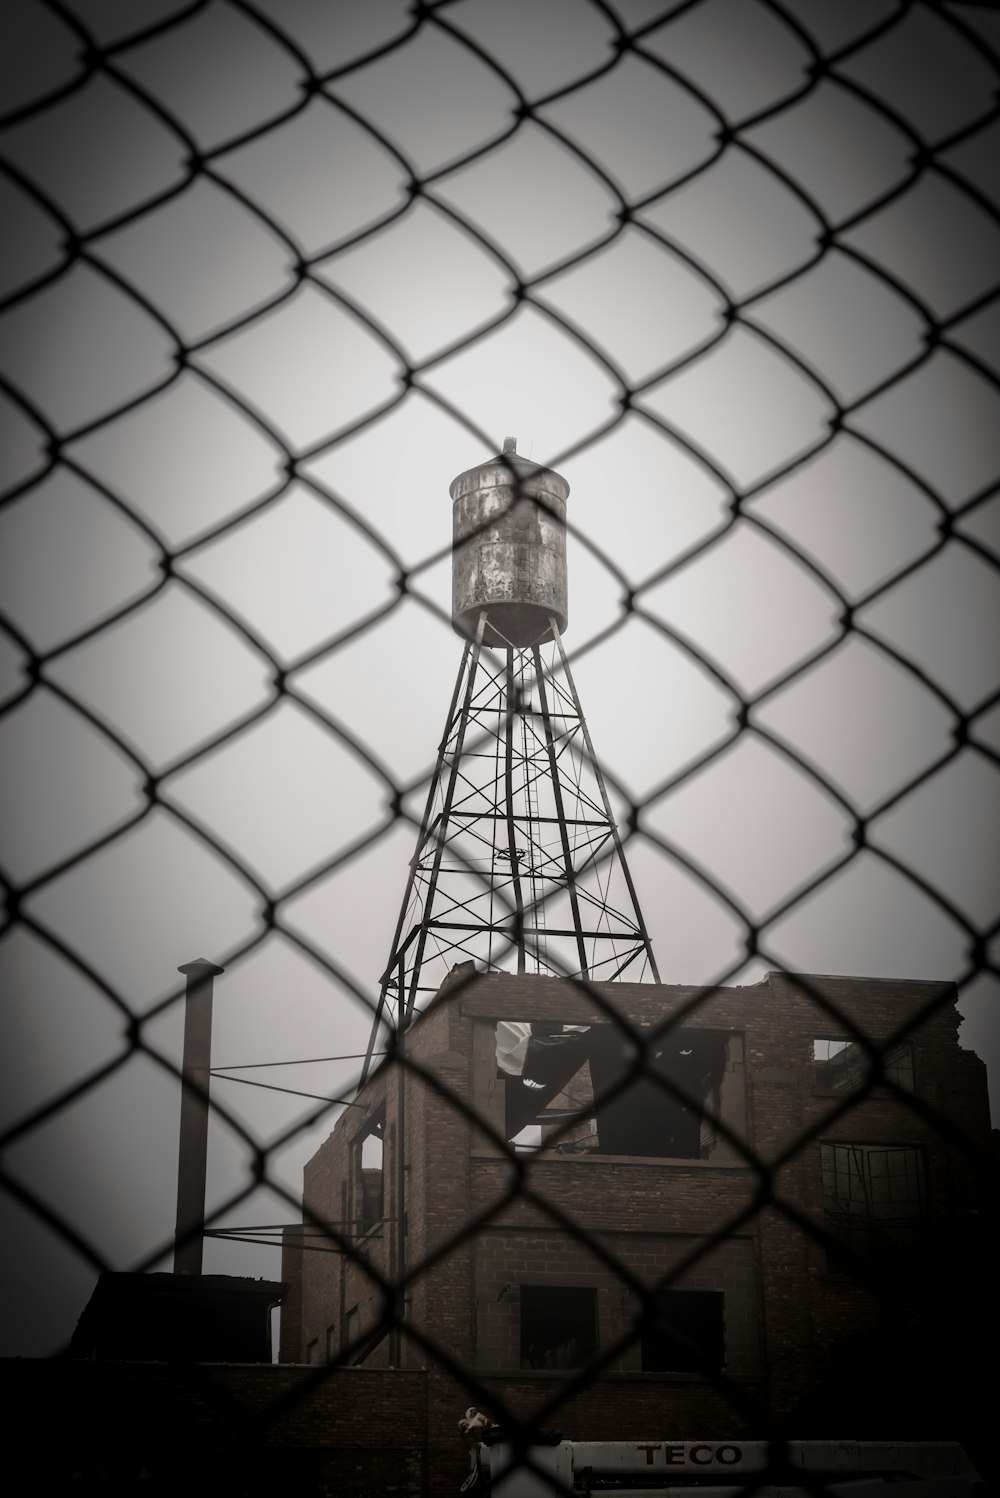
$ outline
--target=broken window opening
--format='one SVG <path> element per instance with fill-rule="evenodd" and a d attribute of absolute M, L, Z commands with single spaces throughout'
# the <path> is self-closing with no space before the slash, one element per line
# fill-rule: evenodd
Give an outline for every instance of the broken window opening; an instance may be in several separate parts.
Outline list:
<path fill-rule="evenodd" d="M 584 1366 L 597 1352 L 597 1293 L 595 1288 L 521 1285 L 520 1293 L 521 1368 L 568 1369 Z"/>
<path fill-rule="evenodd" d="M 603 1101 L 630 1068 L 627 1044 L 615 1025 L 570 1026 L 552 1022 L 502 1021 L 496 1025 L 497 1077 L 503 1080 L 505 1136 L 518 1150 L 536 1150 L 552 1139 L 553 1152 L 569 1154 L 591 1153 L 663 1158 L 712 1159 L 721 1144 L 717 1124 L 724 1115 L 723 1091 L 742 1058 L 742 1037 L 721 1032 L 685 1029 L 650 1043 L 646 1058 L 650 1073 L 631 1082 L 619 1096 Z M 682 1096 L 659 1084 L 658 1077 L 684 1091 Z"/>
<path fill-rule="evenodd" d="M 643 1318 L 641 1333 L 641 1368 L 649 1372 L 672 1372 L 676 1371 L 717 1372 L 723 1368 L 725 1359 L 724 1314 L 724 1293 L 720 1291 L 692 1291 L 666 1290 L 656 1295 L 657 1313 L 654 1319 Z"/>
<path fill-rule="evenodd" d="M 924 1151 L 920 1146 L 846 1143 L 822 1143 L 821 1158 L 824 1217 L 827 1230 L 852 1253 L 865 1260 L 910 1249 L 918 1241 L 926 1221 L 928 1197 Z"/>
<path fill-rule="evenodd" d="M 354 1193 L 356 1230 L 361 1236 L 381 1222 L 384 1216 L 384 1141 L 385 1115 L 383 1109 L 355 1139 L 353 1146 L 354 1168 Z"/>
<path fill-rule="evenodd" d="M 841 1038 L 818 1038 L 813 1040 L 813 1055 L 816 1089 L 825 1092 L 840 1093 L 857 1091 L 867 1084 L 872 1065 L 868 1050 L 856 1042 Z M 914 1083 L 912 1049 L 905 1042 L 887 1046 L 882 1052 L 882 1063 L 884 1079 L 912 1092 Z M 872 1041 L 873 1049 L 879 1050 L 878 1042 Z"/>

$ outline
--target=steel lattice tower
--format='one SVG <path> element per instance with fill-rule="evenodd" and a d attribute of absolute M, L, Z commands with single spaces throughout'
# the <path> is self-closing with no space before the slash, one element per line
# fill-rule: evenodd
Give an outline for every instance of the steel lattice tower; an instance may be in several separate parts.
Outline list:
<path fill-rule="evenodd" d="M 507 438 L 502 454 L 458 476 L 449 488 L 454 502 L 453 625 L 466 641 L 380 994 L 362 1077 L 366 1076 L 383 1025 L 402 1031 L 459 960 L 473 960 L 478 968 L 610 980 L 623 976 L 660 980 L 625 855 L 561 637 L 567 621 L 565 503 L 570 488 L 561 476 L 517 455 L 515 439 Z"/>

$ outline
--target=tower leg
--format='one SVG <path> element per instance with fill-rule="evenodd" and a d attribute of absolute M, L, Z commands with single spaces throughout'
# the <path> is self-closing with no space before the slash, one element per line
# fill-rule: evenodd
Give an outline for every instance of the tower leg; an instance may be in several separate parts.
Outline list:
<path fill-rule="evenodd" d="M 520 852 L 518 848 L 514 815 L 514 772 L 513 767 L 516 706 L 516 693 L 514 681 L 514 649 L 508 646 L 506 654 L 504 807 L 507 835 L 507 850 L 509 855 L 511 880 L 515 908 L 514 933 L 517 955 L 517 970 L 519 974 L 525 972 L 525 935 L 524 906 L 520 872 Z"/>
<path fill-rule="evenodd" d="M 438 880 L 443 849 L 448 833 L 448 812 L 454 797 L 455 780 L 462 754 L 486 620 L 485 611 L 480 617 L 475 637 L 466 643 L 453 692 L 444 734 L 440 743 L 434 771 L 431 778 L 415 851 L 410 863 L 406 887 L 395 931 L 390 959 L 382 978 L 370 1036 L 360 1076 L 362 1084 L 369 1074 L 379 1031 L 383 1022 L 389 989 L 394 979 L 398 983 L 396 1022 L 397 1033 L 401 1033 L 411 1013 L 427 935 L 426 926 L 413 927 L 404 938 L 403 932 L 423 856 L 436 824 L 437 835 L 430 889 L 425 905 L 429 910 Z M 442 811 L 435 820 L 434 807 L 445 776 L 449 744 L 457 732 L 457 740 L 450 767 Z M 405 999 L 402 985 L 407 950 L 415 939 L 418 945 L 412 964 L 413 982 Z M 464 676 L 466 680 L 466 689 L 460 716 L 455 716 Z"/>
<path fill-rule="evenodd" d="M 455 736 L 455 744 L 441 811 L 434 834 L 434 853 L 425 903 L 427 913 L 432 910 L 440 876 L 443 853 L 449 837 L 449 827 L 454 800 L 456 783 L 463 754 L 481 649 L 487 621 L 485 609 L 480 615 L 470 657 L 466 690 Z M 409 1021 L 412 1014 L 429 928 L 426 920 L 419 929 L 404 1017 L 402 1013 L 402 992 L 399 996 L 401 1020 Z M 443 768 L 447 747 L 443 743 L 436 773 L 438 777 Z M 427 839 L 426 833 L 418 848 L 418 860 Z"/>
<path fill-rule="evenodd" d="M 544 671 L 539 648 L 535 645 L 533 652 L 545 738 L 546 750 L 559 822 L 560 839 L 567 885 L 576 937 L 581 977 L 588 977 L 588 960 L 583 936 L 575 873 L 569 842 L 564 805 L 555 749 L 555 742 L 544 682 Z"/>
<path fill-rule="evenodd" d="M 636 922 L 654 982 L 661 983 L 649 936 L 644 924 L 638 899 L 607 793 L 604 777 L 591 740 L 589 730 L 562 641 L 557 621 L 552 617 L 550 624 L 568 686 L 578 713 L 591 768 L 596 780 L 635 915 Z"/>

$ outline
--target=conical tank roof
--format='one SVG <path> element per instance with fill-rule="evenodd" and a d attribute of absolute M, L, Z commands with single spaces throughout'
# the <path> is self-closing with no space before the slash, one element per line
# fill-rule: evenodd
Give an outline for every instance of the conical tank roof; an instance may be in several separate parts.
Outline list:
<path fill-rule="evenodd" d="M 534 462 L 516 451 L 516 438 L 508 437 L 505 441 L 503 451 L 458 474 L 450 483 L 449 492 L 453 500 L 483 485 L 513 483 L 515 473 L 522 482 L 531 481 L 530 493 L 550 493 L 565 502 L 571 490 L 568 482 L 553 469 Z"/>

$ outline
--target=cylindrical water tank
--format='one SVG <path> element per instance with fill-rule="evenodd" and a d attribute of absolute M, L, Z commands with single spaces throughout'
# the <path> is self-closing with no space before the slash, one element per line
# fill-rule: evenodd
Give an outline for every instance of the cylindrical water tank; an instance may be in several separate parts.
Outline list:
<path fill-rule="evenodd" d="M 505 439 L 504 453 L 458 475 L 449 486 L 453 504 L 453 627 L 466 638 L 474 635 L 482 609 L 488 611 L 484 642 L 489 645 L 526 647 L 552 638 L 550 620 L 554 617 L 561 633 L 567 625 L 567 591 L 565 505 L 570 487 L 560 475 L 517 454 L 515 438 Z"/>

